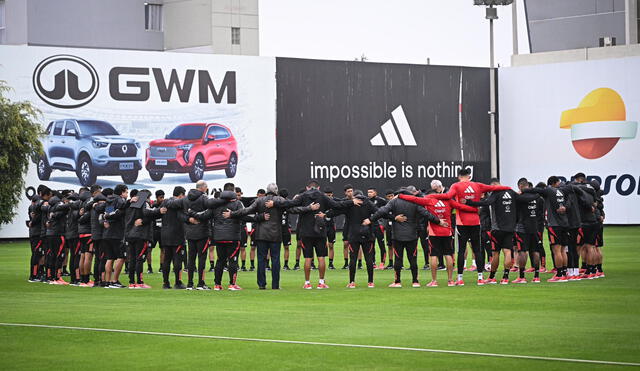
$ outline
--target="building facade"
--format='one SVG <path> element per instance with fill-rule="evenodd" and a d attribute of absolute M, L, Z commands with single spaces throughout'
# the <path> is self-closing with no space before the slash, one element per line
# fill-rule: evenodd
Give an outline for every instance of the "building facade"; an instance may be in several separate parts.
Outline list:
<path fill-rule="evenodd" d="M 162 51 L 183 51 L 222 54 L 259 55 L 258 0 L 48 0 L 0 0 L 0 44 L 99 48 Z"/>

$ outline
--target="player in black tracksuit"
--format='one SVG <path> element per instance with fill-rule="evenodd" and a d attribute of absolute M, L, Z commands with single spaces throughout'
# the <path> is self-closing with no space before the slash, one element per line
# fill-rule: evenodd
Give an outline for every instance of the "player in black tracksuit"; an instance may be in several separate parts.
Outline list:
<path fill-rule="evenodd" d="M 164 251 L 164 260 L 162 261 L 163 289 L 170 289 L 169 274 L 172 262 L 175 278 L 175 282 L 174 289 L 186 289 L 180 278 L 181 277 L 182 263 L 186 248 L 185 239 L 184 226 L 187 218 L 183 211 L 183 201 L 186 191 L 182 186 L 176 186 L 173 191 L 173 197 L 163 200 L 160 206 L 160 212 L 162 216 L 162 220 L 161 237 L 162 243 L 161 247 Z"/>
<path fill-rule="evenodd" d="M 491 237 L 491 215 L 489 206 L 482 206 L 478 208 L 479 210 L 481 232 L 481 243 L 484 248 L 488 263 L 490 263 L 492 255 Z M 492 192 L 488 192 L 480 201 L 485 201 Z M 484 262 L 481 263 L 484 264 Z"/>
<path fill-rule="evenodd" d="M 372 223 L 377 221 L 381 218 L 386 218 L 390 216 L 394 220 L 392 226 L 393 230 L 395 263 L 394 265 L 395 273 L 395 280 L 389 287 L 401 287 L 401 273 L 404 253 L 406 250 L 409 261 L 412 277 L 413 287 L 419 287 L 417 260 L 417 220 L 419 216 L 423 216 L 429 221 L 440 225 L 440 220 L 423 207 L 401 199 L 395 198 L 388 203 L 371 216 L 370 220 Z M 414 194 L 403 189 L 402 193 L 413 195 Z"/>
<path fill-rule="evenodd" d="M 373 227 L 373 231 L 376 242 L 377 241 L 380 252 L 380 269 L 384 269 L 384 264 L 386 263 L 387 253 L 385 242 L 385 227 L 386 219 L 380 219 Z M 367 195 L 370 202 L 378 209 L 386 205 L 388 200 L 378 196 L 377 189 L 372 187 L 367 190 Z M 374 255 L 374 265 L 376 260 Z"/>
<path fill-rule="evenodd" d="M 561 187 L 561 188 L 567 196 L 571 206 L 567 208 L 567 215 L 569 224 L 568 235 L 568 247 L 567 256 L 568 260 L 567 264 L 570 278 L 577 279 L 579 275 L 578 269 L 579 267 L 579 259 L 580 257 L 577 248 L 578 237 L 581 224 L 578 196 L 577 192 L 581 190 L 572 187 L 572 184 L 567 184 Z"/>
<path fill-rule="evenodd" d="M 124 243 L 125 235 L 125 225 L 124 221 L 128 202 L 128 190 L 127 186 L 123 184 L 119 184 L 114 189 L 114 194 L 107 197 L 103 217 L 104 231 L 103 238 L 107 254 L 107 259 L 105 269 L 105 278 L 109 288 L 124 288 L 125 286 L 120 283 L 119 278 L 126 256 L 126 248 Z"/>
<path fill-rule="evenodd" d="M 290 220 L 290 216 L 288 210 L 284 209 L 282 213 L 281 219 L 282 227 L 282 243 L 284 251 L 284 263 L 282 269 L 284 271 L 290 270 L 288 263 L 290 255 L 290 249 L 292 237 L 292 232 Z M 287 189 L 281 189 L 278 193 L 279 196 L 287 199 L 289 194 Z"/>
<path fill-rule="evenodd" d="M 393 266 L 394 253 L 393 249 L 392 220 L 391 218 L 382 219 L 382 224 L 385 229 L 385 235 L 388 254 L 387 253 L 389 262 L 385 269 L 389 270 L 394 269 Z M 387 202 L 391 201 L 395 196 L 394 191 L 390 189 L 385 192 L 385 198 Z"/>
<path fill-rule="evenodd" d="M 537 197 L 530 199 L 522 199 L 527 196 L 521 195 L 517 200 L 517 215 L 516 234 L 515 234 L 519 272 L 519 278 L 516 283 L 525 283 L 525 266 L 528 253 L 531 257 L 532 265 L 534 269 L 534 283 L 540 283 L 539 276 L 540 261 L 539 244 L 538 225 L 540 206 L 544 201 L 538 195 L 532 194 Z M 518 182 L 518 187 L 520 191 L 529 188 L 529 183 L 526 178 L 521 178 Z"/>
<path fill-rule="evenodd" d="M 327 238 L 327 246 L 328 250 L 329 262 L 328 269 L 334 270 L 336 268 L 333 264 L 335 253 L 334 247 L 336 240 L 337 229 L 335 219 L 327 216 L 326 220 Z M 328 197 L 333 198 L 333 190 L 330 188 L 325 188 L 324 191 Z M 316 269 L 315 268 L 312 261 L 312 269 Z"/>
<path fill-rule="evenodd" d="M 307 191 L 297 198 L 293 200 L 276 202 L 275 205 L 279 207 L 288 208 L 298 206 L 308 206 L 313 203 L 319 204 L 319 209 L 315 211 L 311 211 L 300 214 L 299 218 L 300 228 L 300 237 L 302 241 L 303 253 L 305 260 L 305 289 L 311 289 L 310 278 L 311 263 L 315 253 L 318 259 L 319 277 L 319 281 L 318 288 L 328 288 L 324 281 L 324 276 L 326 268 L 325 263 L 325 258 L 327 254 L 326 235 L 327 237 L 325 214 L 329 209 L 348 206 L 354 203 L 353 200 L 335 201 L 319 190 L 319 184 L 315 181 L 310 181 L 307 185 Z M 354 201 L 360 203 L 361 201 Z"/>
<path fill-rule="evenodd" d="M 597 277 L 597 262 L 596 239 L 598 227 L 598 221 L 596 216 L 597 204 L 597 197 L 596 190 L 590 183 L 584 184 L 577 184 L 581 192 L 578 196 L 579 200 L 579 210 L 582 223 L 580 230 L 581 240 L 580 238 L 579 247 L 582 251 L 587 267 L 585 273 L 579 278 L 584 279 L 592 279 Z"/>
<path fill-rule="evenodd" d="M 198 261 L 198 280 L 197 290 L 210 290 L 204 280 L 204 269 L 205 269 L 209 246 L 208 233 L 208 223 L 202 223 L 190 216 L 185 225 L 185 234 L 189 245 L 188 256 L 188 279 L 187 290 L 194 290 L 193 278 L 196 267 L 196 257 Z M 187 197 L 182 201 L 184 214 L 188 215 L 193 212 L 199 212 L 204 211 L 208 208 L 213 208 L 219 205 L 226 203 L 226 200 L 218 199 L 208 199 L 205 193 L 208 189 L 205 182 L 196 184 L 197 189 L 192 189 L 188 192 Z"/>
<path fill-rule="evenodd" d="M 72 193 L 66 197 L 64 202 L 68 204 L 69 208 L 66 219 L 65 230 L 65 243 L 68 247 L 69 261 L 70 285 L 79 285 L 81 281 L 80 278 L 80 271 L 81 249 L 78 230 L 79 212 L 82 201 L 79 200 L 79 194 Z"/>
<path fill-rule="evenodd" d="M 91 201 L 91 195 L 90 191 L 84 191 L 79 194 L 80 204 L 78 222 L 78 235 L 80 247 L 80 260 L 79 264 L 80 282 L 81 287 L 89 285 L 89 277 L 91 270 L 91 265 L 93 252 L 91 234 L 91 213 L 88 206 Z"/>
<path fill-rule="evenodd" d="M 537 193 L 542 196 L 544 200 L 546 220 L 549 240 L 552 250 L 557 271 L 556 276 L 547 281 L 551 282 L 566 282 L 567 256 L 565 249 L 568 243 L 568 230 L 569 224 L 567 214 L 567 210 L 570 205 L 565 193 L 559 188 L 561 184 L 560 179 L 555 176 L 550 176 L 547 182 L 548 186 L 526 189 L 522 192 L 529 193 Z"/>
<path fill-rule="evenodd" d="M 359 190 L 354 190 L 354 198 L 361 200 L 362 204 L 359 206 L 352 205 L 344 208 L 337 208 L 328 212 L 329 215 L 334 215 L 343 214 L 348 215 L 349 225 L 348 229 L 349 231 L 347 238 L 349 242 L 349 281 L 348 288 L 355 288 L 356 261 L 360 249 L 362 249 L 367 269 L 368 279 L 368 286 L 373 287 L 374 266 L 375 252 L 375 235 L 374 229 L 380 225 L 377 223 L 371 223 L 364 225 L 362 223 L 378 210 L 374 203 Z"/>
<path fill-rule="evenodd" d="M 51 191 L 46 186 L 40 186 L 38 189 L 38 194 L 31 199 L 31 204 L 29 207 L 29 220 L 28 224 L 29 230 L 29 237 L 31 250 L 31 254 L 29 274 L 29 282 L 37 282 L 46 278 L 43 277 L 44 267 L 42 261 L 45 255 L 45 241 L 41 235 L 43 231 L 43 215 L 42 208 L 43 206 L 51 196 Z"/>
<path fill-rule="evenodd" d="M 126 238 L 130 245 L 129 266 L 129 289 L 147 289 L 151 287 L 146 285 L 143 279 L 143 269 L 146 259 L 146 255 L 150 253 L 149 246 L 150 242 L 153 238 L 153 229 L 156 219 L 161 216 L 159 208 L 151 207 L 148 198 L 152 194 L 148 191 L 142 191 L 138 193 L 138 197 L 148 197 L 141 205 L 135 201 L 129 203 L 126 215 L 125 224 Z"/>
<path fill-rule="evenodd" d="M 504 266 L 504 272 L 501 284 L 509 284 L 509 271 L 513 265 L 512 253 L 514 236 L 517 220 L 517 205 L 528 202 L 539 196 L 530 194 L 519 194 L 512 190 L 505 190 L 503 191 L 493 191 L 490 196 L 483 201 L 474 202 L 466 199 L 466 204 L 470 206 L 490 206 L 492 227 L 490 237 L 492 244 L 492 254 L 491 271 L 490 276 L 486 283 L 492 284 L 496 283 L 495 276 L 499 263 L 501 249 L 505 256 Z"/>
<path fill-rule="evenodd" d="M 65 252 L 64 248 L 65 242 L 64 232 L 65 226 L 65 218 L 70 206 L 63 203 L 59 196 L 53 196 L 48 201 L 49 206 L 47 212 L 45 223 L 46 227 L 47 249 L 48 253 L 47 260 L 47 280 L 55 284 L 68 284 L 61 279 L 62 270 L 62 266 L 64 262 Z"/>

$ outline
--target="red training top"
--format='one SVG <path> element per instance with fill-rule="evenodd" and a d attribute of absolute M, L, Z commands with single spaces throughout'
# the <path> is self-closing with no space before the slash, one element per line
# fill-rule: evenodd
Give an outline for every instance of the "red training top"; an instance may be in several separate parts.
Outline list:
<path fill-rule="evenodd" d="M 448 192 L 440 194 L 432 194 L 433 198 L 442 200 L 455 198 L 458 201 L 462 199 L 470 200 L 475 202 L 480 201 L 482 194 L 487 192 L 507 190 L 511 189 L 510 187 L 501 185 L 493 186 L 470 181 L 462 181 L 453 184 Z M 464 211 L 463 209 L 459 209 L 459 212 L 456 213 L 456 224 L 464 226 L 477 226 L 481 224 L 477 210 L 473 212 Z"/>
<path fill-rule="evenodd" d="M 428 195 L 425 197 L 417 197 L 408 195 L 400 194 L 398 198 L 423 206 L 430 212 L 435 215 L 441 220 L 446 221 L 449 225 L 449 227 L 444 227 L 440 225 L 429 222 L 428 228 L 429 236 L 452 236 L 452 227 L 450 218 L 453 208 L 466 212 L 473 213 L 477 213 L 479 209 L 458 202 L 454 200 L 439 200 L 435 198 L 433 194 Z"/>

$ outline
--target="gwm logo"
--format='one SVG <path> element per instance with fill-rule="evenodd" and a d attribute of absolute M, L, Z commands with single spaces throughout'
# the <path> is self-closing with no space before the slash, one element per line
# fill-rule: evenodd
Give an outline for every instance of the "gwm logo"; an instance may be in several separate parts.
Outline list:
<path fill-rule="evenodd" d="M 77 108 L 85 105 L 95 98 L 99 88 L 99 80 L 98 75 L 94 67 L 85 60 L 76 56 L 66 55 L 57 55 L 47 58 L 38 64 L 34 71 L 32 79 L 35 92 L 43 101 L 52 106 L 59 108 Z"/>
<path fill-rule="evenodd" d="M 561 116 L 560 123 L 561 128 L 571 130 L 571 138 L 574 148 L 579 155 L 587 159 L 599 159 L 611 151 L 620 139 L 630 139 L 635 138 L 637 129 L 637 122 L 626 121 L 626 109 L 623 99 L 615 90 L 607 88 L 600 88 L 592 91 L 584 97 L 577 108 L 564 111 Z"/>

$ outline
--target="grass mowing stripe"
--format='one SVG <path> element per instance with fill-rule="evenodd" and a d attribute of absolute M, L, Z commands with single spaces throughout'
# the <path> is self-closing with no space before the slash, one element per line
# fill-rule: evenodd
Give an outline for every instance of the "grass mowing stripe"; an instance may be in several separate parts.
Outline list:
<path fill-rule="evenodd" d="M 471 352 L 461 351 L 403 347 L 354 344 L 331 343 L 289 340 L 267 339 L 234 337 L 210 335 L 186 334 L 116 329 L 94 328 L 35 324 L 13 323 L 4 323 L 0 322 L 0 326 L 41 328 L 58 329 L 105 332 L 144 335 L 167 336 L 208 339 L 239 341 L 272 343 L 289 344 L 312 345 L 339 347 L 364 348 L 375 349 L 394 350 L 465 355 L 488 357 L 508 358 L 534 360 L 578 363 L 623 366 L 631 366 L 640 367 L 640 363 L 621 362 L 597 360 L 589 360 L 566 358 L 545 357 L 539 356 L 516 355 L 493 353 Z"/>

